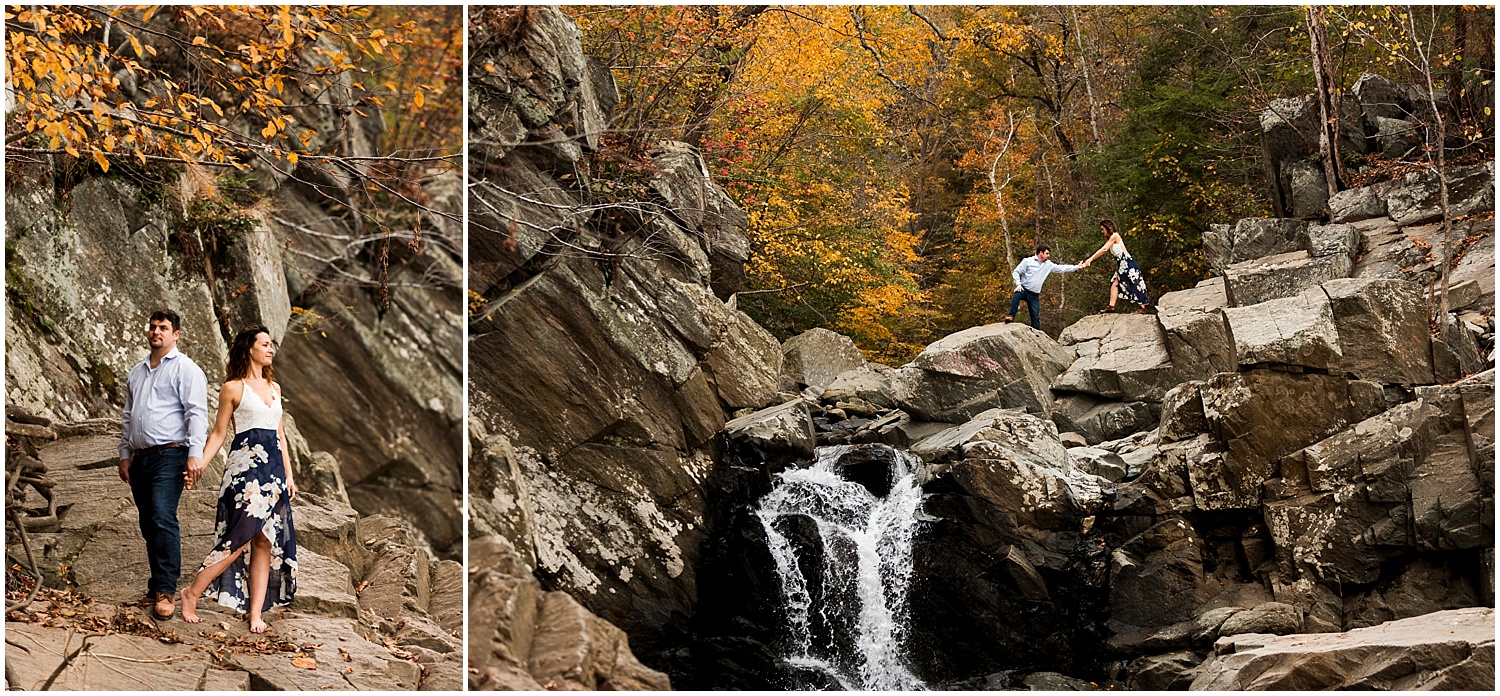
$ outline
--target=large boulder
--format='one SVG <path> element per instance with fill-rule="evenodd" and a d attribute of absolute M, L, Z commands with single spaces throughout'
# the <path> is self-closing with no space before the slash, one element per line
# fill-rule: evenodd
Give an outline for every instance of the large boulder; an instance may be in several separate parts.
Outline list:
<path fill-rule="evenodd" d="M 1073 355 L 1046 335 L 1028 326 L 1002 323 L 971 328 L 948 336 L 928 346 L 911 362 L 897 369 L 893 377 L 899 407 L 919 420 L 961 422 L 992 408 L 1020 408 L 1029 412 L 1046 414 L 1053 399 L 1050 389 L 1054 379 L 1073 361 Z"/>
<path fill-rule="evenodd" d="M 863 367 L 866 362 L 864 356 L 850 338 L 824 328 L 814 328 L 788 339 L 782 346 L 782 376 L 796 388 L 811 387 L 825 388 L 843 373 Z"/>
<path fill-rule="evenodd" d="M 1403 226 L 1412 226 L 1441 220 L 1443 215 L 1437 174 L 1428 171 L 1407 174 L 1400 185 L 1394 186 L 1386 195 L 1388 216 Z M 1444 174 L 1448 184 L 1451 217 L 1459 217 L 1478 212 L 1494 210 L 1494 161 L 1478 165 L 1451 168 Z"/>
<path fill-rule="evenodd" d="M 1242 368 L 1262 364 L 1299 366 L 1324 370 L 1339 370 L 1343 362 L 1342 351 L 1330 301 L 1321 288 L 1314 287 L 1294 296 L 1259 303 L 1251 306 L 1227 308 L 1224 312 L 1235 347 L 1237 361 Z"/>
<path fill-rule="evenodd" d="M 1232 264 L 1305 249 L 1308 222 L 1292 218 L 1244 218 L 1232 225 L 1211 225 L 1203 237 L 1204 251 L 1210 266 L 1221 273 Z"/>
<path fill-rule="evenodd" d="M 1414 385 L 1431 383 L 1433 379 L 1424 297 L 1421 288 L 1410 282 L 1394 279 L 1351 278 L 1329 281 L 1322 286 L 1329 299 L 1342 355 L 1341 370 L 1362 379 L 1388 384 Z"/>
<path fill-rule="evenodd" d="M 881 407 L 896 408 L 894 376 L 894 369 L 882 364 L 871 362 L 840 374 L 826 387 L 821 395 L 822 399 L 835 402 L 859 399 Z"/>
<path fill-rule="evenodd" d="M 1230 265 L 1224 272 L 1230 307 L 1245 307 L 1276 299 L 1291 297 L 1332 279 L 1347 277 L 1352 265 L 1352 257 L 1344 254 L 1314 256 L 1303 249 Z"/>
<path fill-rule="evenodd" d="M 1495 625 L 1493 608 L 1474 608 L 1440 612 L 1341 633 L 1305 634 L 1278 636 L 1254 634 L 1220 638 L 1211 657 L 1197 668 L 1192 690 L 1317 690 L 1352 689 L 1406 690 L 1415 689 L 1492 691 L 1495 685 L 1494 658 Z"/>
<path fill-rule="evenodd" d="M 1116 402 L 1103 400 L 1087 394 L 1070 394 L 1055 400 L 1051 409 L 1051 418 L 1060 431 L 1081 434 L 1089 444 L 1096 444 L 1120 438 L 1152 427 L 1156 422 L 1156 414 L 1152 404 L 1145 402 Z"/>
<path fill-rule="evenodd" d="M 747 414 L 726 423 L 723 430 L 723 437 L 728 441 L 749 445 L 764 453 L 788 453 L 799 456 L 812 456 L 816 442 L 809 403 L 799 398 L 788 402 Z"/>
<path fill-rule="evenodd" d="M 1290 373 L 1266 370 L 1218 374 L 1200 386 L 1201 402 L 1209 431 L 1224 448 L 1223 456 L 1207 456 L 1188 467 L 1198 507 L 1205 509 L 1253 509 L 1260 504 L 1262 482 L 1271 477 L 1280 458 L 1328 437 L 1358 420 L 1347 379 L 1328 375 Z"/>
<path fill-rule="evenodd" d="M 1157 301 L 1157 318 L 1166 334 L 1167 350 L 1179 377 L 1186 379 L 1204 379 L 1218 372 L 1233 371 L 1236 366 L 1236 354 L 1221 309 L 1229 306 L 1223 277 L 1208 279 L 1190 289 L 1163 294 Z"/>
<path fill-rule="evenodd" d="M 1180 381 L 1168 352 L 1166 338 L 1156 318 L 1149 315 L 1123 314 L 1100 314 L 1085 317 L 1062 332 L 1058 340 L 1077 354 L 1077 359 L 1052 385 L 1055 390 L 1087 393 L 1118 400 L 1159 402 L 1167 390 Z"/>

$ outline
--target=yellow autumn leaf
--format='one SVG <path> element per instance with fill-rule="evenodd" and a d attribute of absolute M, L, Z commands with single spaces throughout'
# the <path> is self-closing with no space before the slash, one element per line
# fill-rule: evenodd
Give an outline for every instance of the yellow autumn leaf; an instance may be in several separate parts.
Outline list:
<path fill-rule="evenodd" d="M 107 158 L 102 151 L 95 150 L 92 154 L 96 163 L 100 166 L 101 170 L 107 173 L 109 168 L 109 163 Z"/>
<path fill-rule="evenodd" d="M 143 57 L 144 51 L 140 42 L 132 35 L 126 35 L 137 57 Z"/>
<path fill-rule="evenodd" d="M 424 96 L 422 91 L 419 87 L 414 93 L 413 98 L 414 105 L 419 108 L 423 106 L 424 102 Z"/>
<path fill-rule="evenodd" d="M 297 153 L 293 152 L 294 153 L 288 153 L 287 160 L 290 164 L 295 165 L 299 158 Z"/>
<path fill-rule="evenodd" d="M 268 122 L 267 126 L 261 131 L 262 137 L 268 139 L 272 137 L 276 134 L 276 125 L 272 122 Z"/>

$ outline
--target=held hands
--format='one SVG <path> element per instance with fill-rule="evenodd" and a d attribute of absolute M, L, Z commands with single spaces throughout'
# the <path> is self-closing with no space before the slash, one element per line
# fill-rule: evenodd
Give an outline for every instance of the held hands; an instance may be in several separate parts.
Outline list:
<path fill-rule="evenodd" d="M 1080 269 L 1085 269 L 1089 267 L 1092 261 L 1089 260 L 1085 260 L 1078 264 Z"/>
<path fill-rule="evenodd" d="M 187 462 L 187 467 L 185 473 L 186 487 L 191 490 L 201 477 L 206 467 L 206 463 L 203 458 L 197 457 L 190 457 Z"/>

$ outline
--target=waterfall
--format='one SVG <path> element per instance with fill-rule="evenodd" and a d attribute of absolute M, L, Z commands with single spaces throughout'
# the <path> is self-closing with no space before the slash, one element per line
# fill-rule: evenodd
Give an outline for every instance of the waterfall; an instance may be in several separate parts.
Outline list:
<path fill-rule="evenodd" d="M 889 494 L 879 498 L 864 486 L 839 476 L 838 459 L 858 446 L 819 447 L 812 467 L 784 471 L 776 476 L 771 492 L 762 498 L 756 512 L 764 528 L 786 603 L 790 652 L 785 658 L 789 666 L 833 679 L 845 690 L 915 690 L 925 686 L 905 665 L 906 599 L 912 576 L 912 549 L 921 494 L 915 475 L 921 461 L 907 453 L 876 445 L 864 445 L 890 455 Z"/>

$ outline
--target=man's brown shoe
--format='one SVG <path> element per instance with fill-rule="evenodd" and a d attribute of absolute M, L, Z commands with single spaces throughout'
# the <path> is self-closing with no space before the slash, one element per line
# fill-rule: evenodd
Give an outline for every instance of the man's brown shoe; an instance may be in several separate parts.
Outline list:
<path fill-rule="evenodd" d="M 1003 322 L 1009 324 L 1007 323 L 1012 323 L 1014 321 L 1014 317 L 1010 315 L 1008 315 L 1004 317 Z"/>
<path fill-rule="evenodd" d="M 151 612 L 152 618 L 158 621 L 166 621 L 171 619 L 175 612 L 175 608 L 174 595 L 170 593 L 157 593 L 155 602 Z"/>

